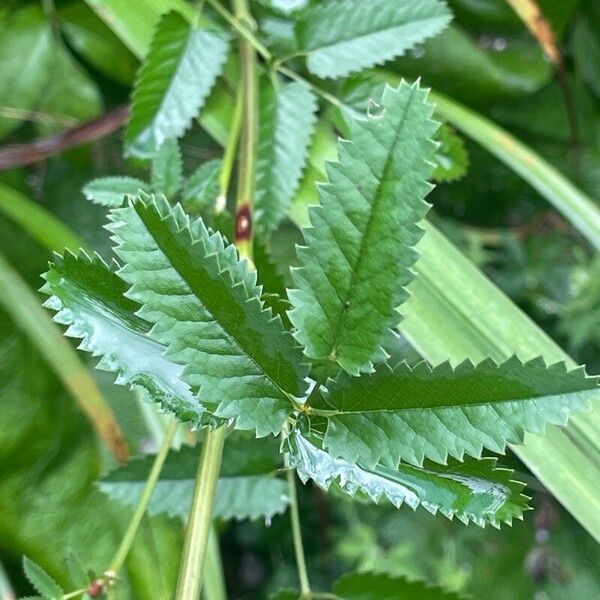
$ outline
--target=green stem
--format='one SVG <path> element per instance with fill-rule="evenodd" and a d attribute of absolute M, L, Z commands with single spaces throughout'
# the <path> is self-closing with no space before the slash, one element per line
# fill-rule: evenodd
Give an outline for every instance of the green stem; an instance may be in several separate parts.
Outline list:
<path fill-rule="evenodd" d="M 331 104 L 339 108 L 342 108 L 346 105 L 337 97 L 309 81 L 294 71 L 280 65 L 276 65 L 275 68 L 282 74 L 295 81 L 303 84 L 311 88 L 313 92 L 320 96 Z"/>
<path fill-rule="evenodd" d="M 204 584 L 202 589 L 204 600 L 227 600 L 226 589 L 224 578 L 219 546 L 218 535 L 213 524 L 210 530 L 204 572 Z"/>
<path fill-rule="evenodd" d="M 202 579 L 209 536 L 211 528 L 214 500 L 219 474 L 225 438 L 227 433 L 227 428 L 224 424 L 219 429 L 207 431 L 203 446 L 197 475 L 195 488 L 180 568 L 176 596 L 176 600 L 196 600 L 199 596 L 202 585 Z"/>
<path fill-rule="evenodd" d="M 217 208 L 223 209 L 220 207 L 225 204 L 234 163 L 241 129 L 244 101 L 241 85 L 239 91 L 238 89 L 232 120 L 225 148 L 219 180 L 219 197 L 217 200 Z"/>
<path fill-rule="evenodd" d="M 245 23 L 242 21 L 251 15 L 245 6 L 245 0 L 238 2 L 234 0 L 235 16 L 226 9 L 216 0 L 207 0 L 208 4 L 234 28 L 267 62 L 271 62 L 272 56 L 268 49 L 260 42 L 252 32 L 251 28 L 248 27 L 249 23 Z"/>
<path fill-rule="evenodd" d="M 295 555 L 297 565 L 300 584 L 301 596 L 304 599 L 311 599 L 311 593 L 302 539 L 298 503 L 295 476 L 295 471 L 289 467 L 286 474 L 288 485 L 288 489 L 290 512 L 290 516 Z"/>
<path fill-rule="evenodd" d="M 169 425 L 166 432 L 159 451 L 155 459 L 141 496 L 122 541 L 109 567 L 108 572 L 112 576 L 116 576 L 121 569 L 125 561 L 133 543 L 141 521 L 146 511 L 170 448 L 177 429 L 177 421 L 172 421 Z"/>
<path fill-rule="evenodd" d="M 86 593 L 87 591 L 86 587 L 85 589 L 76 590 L 67 594 L 63 595 L 61 600 L 69 600 L 78 596 L 80 596 Z"/>
<path fill-rule="evenodd" d="M 252 44 L 247 41 L 252 36 L 245 27 L 236 27 L 242 37 L 239 41 L 242 76 L 239 98 L 240 124 L 233 127 L 228 140 L 231 153 L 226 158 L 232 165 L 234 140 L 237 135 L 235 130 L 241 127 L 239 145 L 239 164 L 235 240 L 240 256 L 252 257 L 252 209 L 254 201 L 256 148 L 258 132 L 258 120 L 256 54 Z M 196 485 L 180 570 L 176 600 L 196 600 L 201 589 L 214 500 L 227 428 L 223 426 L 217 430 L 208 432 L 204 443 Z M 233 0 L 235 9 L 235 20 L 237 24 L 244 22 L 248 27 L 252 27 L 253 21 L 245 0 Z M 213 0 L 209 0 L 210 5 L 224 16 L 227 11 Z"/>
<path fill-rule="evenodd" d="M 236 208 L 235 241 L 240 255 L 252 259 L 253 219 L 253 212 L 255 189 L 256 165 L 256 152 L 258 141 L 258 80 L 256 52 L 252 44 L 242 37 L 239 41 L 239 48 L 242 77 L 242 126 L 240 137 L 238 183 Z M 254 27 L 254 22 L 248 8 L 246 0 L 233 0 L 236 19 L 250 27 Z"/>

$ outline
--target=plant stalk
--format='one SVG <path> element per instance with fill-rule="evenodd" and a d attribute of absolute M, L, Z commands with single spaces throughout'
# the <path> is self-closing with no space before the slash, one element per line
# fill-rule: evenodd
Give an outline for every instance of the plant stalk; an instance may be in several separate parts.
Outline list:
<path fill-rule="evenodd" d="M 176 600 L 196 600 L 200 593 L 211 528 L 213 507 L 227 427 L 223 426 L 216 430 L 208 432 L 204 442 L 196 481 L 196 485 L 180 570 Z M 241 127 L 239 135 L 239 161 L 235 239 L 240 256 L 252 259 L 252 212 L 255 184 L 255 154 L 258 130 L 257 79 L 255 50 L 242 36 L 239 41 L 242 75 L 239 104 Z M 252 27 L 253 21 L 245 0 L 233 0 L 236 20 Z M 234 119 L 228 141 L 225 158 L 232 161 L 238 138 L 235 129 L 240 127 Z M 220 5 L 209 0 L 210 4 L 219 11 Z"/>
<path fill-rule="evenodd" d="M 224 208 L 227 196 L 239 139 L 242 121 L 244 100 L 243 102 L 243 92 L 240 85 L 238 90 L 231 124 L 223 157 L 222 166 L 219 176 L 219 198 L 217 199 L 216 208 L 217 212 L 221 212 Z"/>
<path fill-rule="evenodd" d="M 199 598 L 201 588 L 207 550 L 212 523 L 212 515 L 215 495 L 219 474 L 225 438 L 227 434 L 227 426 L 224 425 L 215 430 L 208 430 L 203 445 L 196 480 L 196 485 L 188 524 L 180 569 L 176 595 L 175 600 L 195 600 Z"/>
<path fill-rule="evenodd" d="M 177 422 L 173 420 L 169 425 L 165 433 L 161 446 L 153 464 L 141 496 L 126 532 L 116 553 L 109 567 L 108 572 L 112 575 L 116 576 L 122 567 L 130 550 L 142 519 L 147 509 L 163 466 L 171 446 L 174 437 L 177 431 Z"/>
<path fill-rule="evenodd" d="M 295 555 L 297 565 L 300 584 L 301 598 L 307 600 L 311 599 L 311 593 L 302 539 L 295 476 L 295 471 L 288 467 L 287 474 L 288 492 L 289 498 L 290 516 Z"/>
<path fill-rule="evenodd" d="M 249 44 L 256 49 L 261 56 L 267 61 L 271 60 L 272 56 L 268 49 L 260 42 L 252 32 L 253 28 L 250 13 L 244 0 L 239 1 L 233 0 L 235 16 L 226 9 L 216 0 L 207 0 L 208 4 L 234 28 L 245 40 Z"/>
<path fill-rule="evenodd" d="M 213 525 L 210 530 L 204 572 L 204 584 L 202 590 L 204 600 L 227 600 L 226 589 L 224 578 L 217 531 Z"/>
<path fill-rule="evenodd" d="M 252 260 L 253 220 L 253 210 L 255 190 L 256 164 L 256 152 L 258 141 L 258 80 L 256 51 L 253 45 L 244 38 L 239 39 L 239 48 L 242 77 L 242 129 L 240 133 L 239 166 L 235 226 L 235 243 L 241 256 Z M 251 29 L 255 26 L 248 8 L 246 0 L 233 0 L 235 16 L 238 21 Z"/>

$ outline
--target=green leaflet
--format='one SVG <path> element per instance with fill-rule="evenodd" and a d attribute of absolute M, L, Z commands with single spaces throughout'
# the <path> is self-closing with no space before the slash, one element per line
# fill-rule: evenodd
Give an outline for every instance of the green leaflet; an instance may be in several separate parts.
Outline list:
<path fill-rule="evenodd" d="M 380 365 L 374 373 L 357 379 L 342 374 L 337 382 L 331 381 L 326 392 L 314 399 L 312 406 L 328 415 L 324 447 L 335 456 L 370 467 L 378 463 L 394 468 L 401 460 L 420 466 L 425 458 L 444 464 L 449 455 L 459 460 L 466 454 L 478 458 L 484 448 L 503 454 L 507 443 L 521 443 L 525 432 L 542 433 L 546 424 L 565 425 L 571 412 L 588 408 L 589 400 L 598 394 L 598 378 L 586 376 L 583 366 L 567 372 L 567 366 L 561 362 L 547 366 L 541 357 L 524 363 L 514 356 L 499 365 L 489 358 L 475 366 L 468 360 L 453 369 L 447 362 L 433 368 L 423 362 L 412 368 L 402 362 L 392 369 L 386 364 Z"/>
<path fill-rule="evenodd" d="M 438 0 L 405 0 L 401 2 L 391 2 L 387 0 L 335 0 L 319 4 L 307 11 L 297 27 L 300 50 L 307 55 L 307 66 L 310 72 L 320 77 L 341 77 L 384 62 L 401 55 L 411 47 L 440 32 L 450 21 L 451 15 L 445 3 Z"/>
<path fill-rule="evenodd" d="M 489 458 L 478 460 L 468 459 L 464 462 L 451 460 L 447 466 L 429 462 L 420 468 L 402 463 L 393 469 L 380 465 L 367 469 L 339 458 L 335 458 L 320 448 L 317 441 L 304 437 L 299 431 L 295 431 L 286 439 L 285 448 L 289 452 L 291 465 L 295 467 L 301 480 L 305 483 L 310 479 L 326 491 L 332 487 L 352 496 L 363 497 L 376 503 L 385 498 L 398 508 L 404 503 L 414 510 L 420 505 L 434 514 L 440 512 L 449 518 L 455 517 L 465 523 L 473 522 L 482 527 L 487 523 L 499 527 L 502 522 L 511 524 L 513 518 L 520 518 L 527 508 L 527 498 L 520 493 L 525 485 L 511 480 L 512 470 L 495 468 L 496 460 Z"/>
<path fill-rule="evenodd" d="M 146 60 L 139 73 L 134 92 L 130 119 L 125 136 L 128 154 L 143 158 L 151 158 L 166 139 L 179 137 L 198 113 L 222 68 L 228 52 L 228 40 L 222 32 L 194 28 L 177 12 L 168 12 L 159 22 Z"/>
<path fill-rule="evenodd" d="M 163 197 L 153 198 L 145 195 L 125 208 L 111 210 L 109 229 L 115 233 L 116 252 L 126 264 L 118 273 L 131 287 L 127 295 L 144 306 L 137 314 L 154 324 L 150 336 L 168 348 L 166 355 L 172 361 L 186 365 L 181 376 L 194 389 L 200 389 L 201 402 L 216 416 L 234 420 L 239 429 L 255 429 L 258 436 L 278 433 L 293 407 L 291 396 L 301 397 L 306 388 L 300 350 L 295 347 L 292 337 L 284 330 L 280 320 L 263 307 L 256 284 L 256 273 L 249 271 L 246 260 L 240 261 L 234 246 L 226 246 L 221 234 L 208 232 L 201 219 L 191 222 L 178 204 L 173 210 Z"/>
<path fill-rule="evenodd" d="M 420 244 L 421 257 L 414 267 L 418 274 L 411 286 L 411 296 L 403 310 L 406 316 L 399 329 L 427 360 L 436 364 L 449 358 L 454 365 L 468 357 L 476 363 L 491 355 L 497 361 L 505 360 L 516 351 L 524 361 L 542 354 L 547 362 L 569 359 L 555 343 L 503 294 L 432 225 L 425 222 L 426 233 Z M 592 482 L 598 477 L 589 474 L 599 473 L 593 444 L 600 422 L 598 411 L 573 416 L 566 430 L 555 427 L 547 428 L 545 437 L 526 435 L 525 445 L 513 447 L 514 451 L 554 495 L 586 528 L 596 539 L 600 539 L 598 515 L 600 503 Z M 563 203 L 575 206 L 569 199 L 582 198 L 582 194 L 532 152 L 517 143 L 522 160 L 512 163 L 514 156 L 507 150 L 499 157 L 514 168 L 525 165 L 522 175 L 548 197 L 559 189 Z M 335 146 L 331 134 L 315 140 L 310 172 L 291 208 L 290 217 L 300 226 L 306 226 L 308 219 L 307 207 L 316 201 L 311 182 L 322 178 L 322 156 L 331 156 Z M 483 128 L 481 118 L 468 114 L 462 125 L 464 130 L 477 124 L 481 130 L 478 140 L 489 148 L 514 148 L 517 141 L 496 127 Z M 461 113 L 465 110 L 443 98 L 444 106 L 443 117 L 456 125 L 451 113 Z M 594 223 L 593 214 L 588 211 L 586 223 Z M 482 314 L 488 315 L 484 321 L 478 317 Z"/>
<path fill-rule="evenodd" d="M 52 600 L 61 600 L 64 593 L 62 589 L 46 571 L 42 567 L 25 557 L 23 557 L 23 569 L 27 578 L 33 587 L 45 598 Z"/>
<path fill-rule="evenodd" d="M 167 198 L 171 198 L 177 194 L 181 188 L 183 176 L 183 161 L 179 146 L 176 140 L 171 138 L 164 141 L 158 149 L 152 161 L 152 170 L 151 177 L 152 187 L 155 193 L 163 193 Z"/>
<path fill-rule="evenodd" d="M 337 125 L 343 132 L 347 132 L 351 122 L 356 119 L 365 119 L 371 111 L 377 113 L 381 97 L 386 84 L 380 75 L 372 72 L 350 78 L 345 85 L 346 89 L 343 95 L 343 102 L 339 108 L 340 119 Z M 447 124 L 443 123 L 432 138 L 439 145 L 432 159 L 436 167 L 432 175 L 433 179 L 440 182 L 457 180 L 464 176 L 469 166 L 469 158 L 462 138 Z"/>
<path fill-rule="evenodd" d="M 275 471 L 281 467 L 277 446 L 272 438 L 253 439 L 249 436 L 236 435 L 229 439 L 225 447 L 221 472 L 217 488 L 214 511 L 214 518 L 241 520 L 263 518 L 270 520 L 275 514 L 285 512 L 288 502 L 286 481 L 275 477 Z M 184 447 L 178 452 L 172 452 L 167 458 L 149 506 L 150 514 L 164 513 L 185 519 L 189 512 L 199 460 L 199 448 Z M 153 457 L 149 456 L 131 462 L 126 466 L 112 472 L 100 482 L 100 489 L 114 500 L 133 506 L 139 499 L 152 465 Z"/>
<path fill-rule="evenodd" d="M 98 15 L 130 51 L 139 59 L 143 59 L 147 52 L 160 17 L 170 11 L 176 11 L 185 16 L 190 22 L 195 17 L 203 25 L 205 21 L 191 5 L 184 0 L 137 0 L 135 4 L 124 3 L 120 0 L 85 0 L 86 4 Z"/>
<path fill-rule="evenodd" d="M 51 297 L 45 302 L 45 306 L 57 312 L 53 320 L 68 326 L 66 335 L 82 339 L 79 348 L 102 357 L 96 368 L 117 373 L 116 383 L 141 387 L 146 393 L 148 400 L 160 403 L 163 409 L 173 412 L 179 420 L 192 422 L 198 426 L 204 409 L 189 388 L 179 377 L 182 370 L 180 366 L 169 361 L 164 355 L 166 347 L 148 337 L 151 327 L 149 323 L 135 315 L 140 306 L 124 296 L 127 287 L 121 279 L 103 263 L 102 259 L 96 255 L 91 260 L 83 251 L 78 258 L 67 251 L 63 257 L 57 255 L 44 277 L 46 281 L 41 290 Z"/>
<path fill-rule="evenodd" d="M 340 600 L 460 600 L 460 596 L 453 592 L 448 592 L 438 587 L 428 585 L 420 581 L 412 581 L 399 577 L 392 577 L 386 574 L 380 573 L 361 572 L 346 575 L 337 580 L 333 586 L 333 590 Z"/>
<path fill-rule="evenodd" d="M 219 175 L 221 170 L 222 162 L 219 158 L 203 163 L 187 180 L 184 185 L 182 192 L 182 203 L 187 212 L 198 213 L 215 202 L 219 192 Z"/>
<path fill-rule="evenodd" d="M 430 119 L 433 109 L 426 101 L 427 93 L 418 86 L 402 82 L 397 89 L 387 87 L 383 95 L 381 115 L 351 122 L 351 140 L 338 143 L 339 161 L 326 164 L 329 182 L 320 188 L 321 205 L 310 209 L 311 227 L 304 229 L 305 246 L 297 248 L 301 267 L 292 272 L 297 289 L 288 292 L 293 309 L 288 316 L 297 330 L 295 336 L 305 347 L 305 353 L 310 358 L 336 360 L 345 371 L 354 374 L 372 369 L 371 361 L 381 354 L 382 339 L 399 318 L 397 308 L 408 296 L 405 288 L 415 275 L 410 269 L 418 257 L 414 247 L 424 232 L 418 224 L 425 216 L 428 206 L 423 199 L 431 188 L 426 180 L 432 170 L 431 162 L 436 146 L 430 139 L 438 125 Z"/>
<path fill-rule="evenodd" d="M 298 185 L 306 160 L 316 118 L 317 101 L 311 90 L 305 85 L 293 82 L 276 87 L 264 80 L 261 87 L 260 108 L 260 126 L 256 180 L 255 217 L 256 226 L 259 232 L 268 233 L 275 230 L 285 215 Z"/>
<path fill-rule="evenodd" d="M 432 176 L 437 182 L 450 182 L 462 178 L 465 174 L 469 165 L 469 157 L 467 153 L 463 139 L 453 132 L 448 125 L 443 124 L 436 133 L 434 140 L 440 144 L 433 159 L 436 166 Z"/>
<path fill-rule="evenodd" d="M 269 249 L 264 245 L 260 243 L 260 240 L 255 239 L 253 245 L 253 261 L 258 273 L 258 281 L 262 288 L 261 300 L 272 310 L 274 314 L 280 316 L 284 325 L 287 330 L 291 330 L 291 325 L 287 316 L 287 312 L 290 308 L 290 304 L 287 298 L 285 281 L 283 276 L 269 254 Z"/>
<path fill-rule="evenodd" d="M 108 176 L 95 179 L 89 182 L 83 187 L 82 192 L 86 198 L 96 204 L 112 207 L 117 207 L 122 205 L 126 196 L 136 196 L 139 191 L 147 191 L 148 187 L 146 183 L 136 178 L 124 176 Z"/>

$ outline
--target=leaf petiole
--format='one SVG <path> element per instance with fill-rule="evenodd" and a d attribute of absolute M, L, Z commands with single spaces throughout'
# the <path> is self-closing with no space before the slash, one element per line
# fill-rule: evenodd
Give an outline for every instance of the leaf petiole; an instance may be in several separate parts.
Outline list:
<path fill-rule="evenodd" d="M 141 496 L 127 530 L 115 555 L 106 574 L 114 576 L 120 571 L 126 559 L 134 540 L 141 521 L 147 509 L 164 463 L 169 451 L 178 426 L 178 422 L 174 420 L 169 424 L 160 448 L 153 465 Z"/>
<path fill-rule="evenodd" d="M 198 598 L 201 590 L 205 559 L 212 522 L 212 514 L 216 489 L 221 463 L 224 444 L 227 433 L 227 425 L 215 430 L 208 430 L 203 445 L 192 504 L 180 569 L 175 600 L 183 600 Z"/>
<path fill-rule="evenodd" d="M 291 523 L 294 548 L 300 583 L 301 595 L 302 600 L 308 600 L 312 597 L 310 587 L 302 539 L 295 476 L 295 470 L 289 467 L 289 460 L 286 454 L 285 461 L 287 469 L 286 475 L 288 484 L 288 491 Z"/>
<path fill-rule="evenodd" d="M 207 0 L 207 3 L 222 17 L 248 42 L 252 45 L 261 56 L 268 62 L 272 61 L 272 56 L 268 49 L 264 46 L 244 24 L 238 16 L 235 16 L 221 5 L 217 0 Z"/>

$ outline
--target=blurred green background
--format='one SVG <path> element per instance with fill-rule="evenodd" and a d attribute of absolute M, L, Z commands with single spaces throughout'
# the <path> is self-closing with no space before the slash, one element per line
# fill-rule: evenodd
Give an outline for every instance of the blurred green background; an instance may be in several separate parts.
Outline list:
<path fill-rule="evenodd" d="M 317 587 L 327 587 L 334 577 L 354 567 L 368 567 L 426 579 L 483 599 L 600 599 L 600 553 L 597 545 L 511 454 L 503 461 L 529 482 L 535 509 L 511 528 L 481 530 L 409 509 L 377 508 L 328 497 L 310 486 L 301 488 L 301 511 L 311 574 Z M 416 78 L 496 121 L 554 164 L 593 199 L 600 199 L 600 2 L 593 0 L 539 0 L 539 5 L 555 31 L 565 63 L 566 92 L 535 39 L 504 0 L 450 0 L 456 18 L 445 32 L 387 67 L 402 76 Z M 31 593 L 20 569 L 22 553 L 43 565 L 60 582 L 69 585 L 65 557 L 70 546 L 98 569 L 111 557 L 129 517 L 128 509 L 104 498 L 93 483 L 112 461 L 95 440 L 88 424 L 47 364 L 6 312 L 0 307 L 0 564 L 16 594 Z M 580 236 L 536 191 L 477 144 L 464 139 L 469 169 L 460 179 L 438 185 L 429 197 L 434 207 L 433 221 L 499 286 L 580 363 L 586 363 L 591 374 L 600 372 L 600 262 Z M 138 60 L 83 0 L 58 0 L 45 2 L 4 0 L 0 6 L 0 157 L 9 144 L 29 143 L 98 117 L 128 102 Z M 122 160 L 122 130 L 24 167 L 2 168 L 0 178 L 0 251 L 34 291 L 51 254 L 9 216 L 14 189 L 60 218 L 90 246 L 108 257 L 108 233 L 104 231 L 105 209 L 87 202 L 80 190 L 91 178 L 120 172 L 146 178 L 145 166 Z M 296 582 L 287 516 L 278 516 L 270 523 L 228 523 L 221 526 L 223 559 L 230 599 L 264 598 L 270 591 Z M 127 565 L 127 598 L 153 598 L 159 588 L 173 589 L 182 541 L 182 523 L 165 517 L 146 519 Z M 149 434 L 139 408 L 129 391 L 112 385 L 112 376 L 92 371 L 117 414 L 134 454 L 147 450 Z M 272 44 L 285 43 L 285 5 L 292 2 L 253 1 L 265 38 Z M 181 145 L 188 172 L 199 163 L 221 155 L 219 148 L 197 125 L 187 133 Z M 285 225 L 277 235 L 278 260 L 289 264 L 298 232 Z M 2 288 L 3 303 L 14 301 L 10 287 Z"/>

